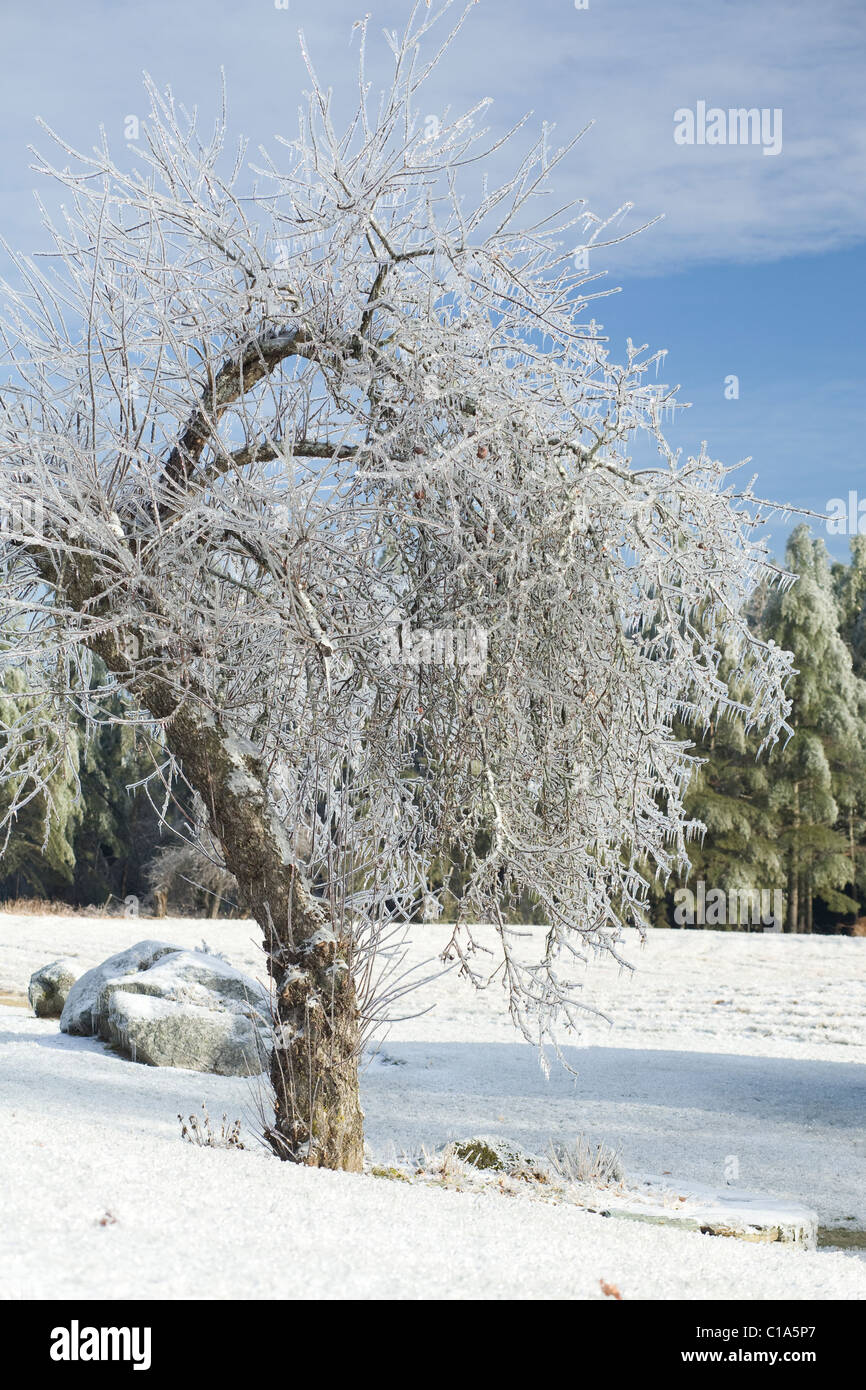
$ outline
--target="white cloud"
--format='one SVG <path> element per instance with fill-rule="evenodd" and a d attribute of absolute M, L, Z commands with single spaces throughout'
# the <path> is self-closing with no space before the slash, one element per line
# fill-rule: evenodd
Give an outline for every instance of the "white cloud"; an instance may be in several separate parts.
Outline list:
<path fill-rule="evenodd" d="M 527 108 L 555 124 L 562 139 L 594 117 L 596 122 L 556 179 L 562 194 L 584 197 L 599 214 L 633 201 L 632 226 L 664 212 L 665 221 L 607 256 L 611 269 L 658 271 L 700 262 L 763 259 L 840 248 L 866 236 L 863 33 L 861 1 L 751 0 L 589 0 L 588 10 L 575 10 L 572 0 L 482 0 L 430 90 L 431 107 L 470 105 L 480 94 L 496 98 L 491 122 L 498 132 Z M 24 146 L 34 139 L 33 115 L 39 113 L 81 145 L 91 145 L 102 120 L 119 145 L 125 116 L 142 107 L 139 73 L 146 66 L 160 83 L 170 81 L 183 99 L 212 110 L 219 66 L 227 69 L 233 128 L 267 144 L 277 132 L 292 134 L 304 77 L 295 32 L 304 25 L 318 70 L 334 84 L 338 108 L 351 100 L 357 47 L 350 40 L 351 22 L 371 5 L 371 76 L 381 73 L 386 51 L 377 31 L 403 22 L 409 6 L 402 0 L 291 0 L 288 12 L 264 0 L 237 6 L 234 0 L 142 0 L 120 7 L 102 0 L 61 8 L 52 0 L 35 1 L 4 16 L 3 84 L 0 88 L 0 166 L 5 171 L 4 230 L 15 241 L 31 241 L 38 219 L 23 191 L 33 183 Z M 673 112 L 702 100 L 710 106 L 783 109 L 783 151 L 777 158 L 765 158 L 756 146 L 677 146 L 673 139 Z"/>

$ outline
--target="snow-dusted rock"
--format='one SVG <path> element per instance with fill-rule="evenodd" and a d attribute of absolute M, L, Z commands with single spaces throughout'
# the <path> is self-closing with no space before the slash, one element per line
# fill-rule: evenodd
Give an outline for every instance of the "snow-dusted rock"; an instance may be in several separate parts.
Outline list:
<path fill-rule="evenodd" d="M 109 958 L 100 965 L 88 971 L 77 980 L 70 991 L 62 1011 L 60 1023 L 61 1031 L 73 1034 L 87 1035 L 100 1034 L 100 1017 L 105 1013 L 105 987 L 108 981 L 127 976 L 146 970 L 164 955 L 179 952 L 181 948 L 164 942 L 145 940 Z"/>
<path fill-rule="evenodd" d="M 225 1075 L 249 1076 L 263 1070 L 269 1047 L 268 1032 L 252 1008 L 247 1015 L 186 1002 L 118 989 L 111 994 L 107 1018 L 107 1032 L 110 1040 L 136 1061 L 162 1067 L 176 1067 Z"/>
<path fill-rule="evenodd" d="M 80 980 L 71 993 L 60 1022 L 62 1031 L 96 1033 L 136 1060 L 157 1066 L 171 1066 L 226 1075 L 249 1075 L 262 1071 L 271 1047 L 270 1001 L 266 989 L 221 958 L 202 951 L 183 951 L 165 943 L 148 941 L 112 958 Z"/>
<path fill-rule="evenodd" d="M 70 991 L 82 973 L 82 969 L 79 962 L 69 957 L 63 957 L 42 967 L 31 975 L 28 988 L 28 997 L 31 1006 L 38 1017 L 47 1018 L 60 1016 Z"/>

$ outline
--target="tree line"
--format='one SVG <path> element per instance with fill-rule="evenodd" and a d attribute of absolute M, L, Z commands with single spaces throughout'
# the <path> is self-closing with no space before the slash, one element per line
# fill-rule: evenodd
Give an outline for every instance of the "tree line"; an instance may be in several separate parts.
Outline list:
<path fill-rule="evenodd" d="M 866 908 L 866 535 L 852 538 L 849 564 L 831 561 L 823 541 L 802 524 L 790 535 L 784 566 L 797 580 L 786 587 L 758 588 L 749 605 L 749 618 L 759 639 L 793 651 L 796 672 L 789 685 L 792 735 L 760 754 L 760 734 L 748 731 L 741 720 L 726 716 L 689 735 L 702 762 L 689 787 L 685 808 L 707 831 L 693 843 L 690 882 L 727 899 L 750 892 L 780 904 L 783 930 L 796 933 L 849 931 Z M 654 886 L 652 919 L 656 925 L 675 924 L 676 883 Z M 697 924 L 764 929 L 748 913 L 726 919 Z"/>
<path fill-rule="evenodd" d="M 790 685 L 792 736 L 761 752 L 760 735 L 729 714 L 696 731 L 683 724 L 678 732 L 692 743 L 700 763 L 684 800 L 689 817 L 707 828 L 692 841 L 692 875 L 652 884 L 650 917 L 654 926 L 682 924 L 677 890 L 692 884 L 702 904 L 714 897 L 744 905 L 734 913 L 703 911 L 690 925 L 763 928 L 748 900 L 782 902 L 783 930 L 799 933 L 846 930 L 866 911 L 866 535 L 852 538 L 850 563 L 832 562 L 822 541 L 803 524 L 791 534 L 784 565 L 797 581 L 786 588 L 760 586 L 749 603 L 748 618 L 760 640 L 793 651 L 797 672 Z M 236 884 L 208 858 L 191 850 L 177 834 L 194 821 L 193 810 L 176 792 L 168 805 L 157 806 L 153 791 L 143 785 L 161 751 L 154 737 L 123 723 L 102 725 L 86 740 L 82 715 L 75 762 L 60 759 L 49 790 L 54 812 L 49 818 L 47 792 L 34 793 L 20 811 L 0 862 L 0 901 L 32 896 L 81 906 L 120 903 L 129 895 L 178 910 L 224 912 L 235 909 Z M 464 875 L 461 862 L 444 860 L 434 864 L 431 879 L 448 919 L 456 914 Z M 23 672 L 11 669 L 0 684 L 0 734 L 19 715 L 26 688 Z M 515 911 L 520 920 L 532 921 L 538 913 L 526 897 Z M 722 669 L 734 700 L 741 698 L 733 671 Z M 6 782 L 0 796 L 8 801 L 15 787 Z M 105 674 L 96 661 L 92 679 L 101 682 Z"/>
<path fill-rule="evenodd" d="M 0 901 L 40 898 L 77 907 L 118 905 L 131 896 L 149 905 L 162 887 L 161 860 L 182 844 L 177 832 L 190 822 L 191 805 L 184 799 L 183 789 L 175 788 L 167 802 L 161 803 L 152 784 L 144 785 L 166 753 L 147 726 L 107 720 L 88 732 L 82 700 L 64 711 L 62 718 L 74 726 L 56 730 L 57 762 L 43 787 L 29 786 L 27 752 L 17 753 L 18 768 L 0 784 L 0 816 L 17 800 L 18 807 L 0 856 Z M 0 679 L 0 739 L 4 742 L 33 699 L 24 670 L 12 667 Z M 172 895 L 184 906 L 201 906 L 178 878 Z M 89 678 L 92 686 L 105 684 L 106 670 L 96 658 Z M 108 708 L 121 722 L 125 714 L 122 696 L 118 692 Z"/>
<path fill-rule="evenodd" d="M 825 545 L 804 523 L 794 530 L 786 547 L 785 568 L 795 579 L 789 586 L 759 585 L 747 605 L 748 621 L 759 640 L 793 652 L 796 673 L 789 685 L 791 734 L 766 750 L 759 733 L 729 711 L 698 729 L 685 721 L 676 726 L 679 737 L 691 744 L 699 764 L 685 797 L 686 815 L 706 830 L 696 831 L 690 847 L 691 874 L 651 883 L 649 923 L 657 927 L 682 925 L 764 930 L 769 924 L 791 933 L 851 931 L 866 909 L 866 534 L 852 538 L 850 563 L 832 562 Z M 462 863 L 439 863 L 433 872 L 448 919 L 457 915 L 464 873 Z M 732 702 L 748 703 L 747 679 L 723 662 L 721 670 Z M 540 920 L 531 902 L 525 899 L 512 915 L 522 921 Z M 676 910 L 690 886 L 697 908 L 690 913 Z"/>

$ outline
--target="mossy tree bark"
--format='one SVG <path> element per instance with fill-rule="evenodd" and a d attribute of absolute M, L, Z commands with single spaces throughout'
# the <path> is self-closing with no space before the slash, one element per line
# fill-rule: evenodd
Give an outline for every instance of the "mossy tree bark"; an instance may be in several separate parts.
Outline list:
<path fill-rule="evenodd" d="M 266 1135 L 279 1157 L 315 1166 L 361 1171 L 363 1164 L 363 1121 L 358 1086 L 359 1015 L 353 976 L 352 944 L 349 933 L 331 921 L 324 902 L 313 895 L 292 853 L 292 841 L 270 807 L 263 770 L 252 753 L 224 729 L 185 709 L 166 724 L 166 740 L 208 808 L 211 829 L 221 845 L 226 862 L 263 933 L 274 990 L 275 1041 L 270 1074 L 275 1094 L 275 1117 Z"/>
<path fill-rule="evenodd" d="M 363 1164 L 363 1122 L 358 1083 L 359 1020 L 350 932 L 331 920 L 324 900 L 314 895 L 294 854 L 293 839 L 276 815 L 268 794 L 267 775 L 255 756 L 255 750 L 209 711 L 206 692 L 197 690 L 192 678 L 155 653 L 152 664 L 145 662 L 147 635 L 139 629 L 120 634 L 115 630 L 88 637 L 89 644 L 144 709 L 162 723 L 166 743 L 205 805 L 211 830 L 222 849 L 227 868 L 236 876 L 243 900 L 262 929 L 274 991 L 275 1044 L 271 1064 L 276 1113 L 266 1136 L 280 1158 L 315 1166 L 361 1171 Z M 105 601 L 86 556 L 63 578 L 66 601 L 95 617 Z"/>

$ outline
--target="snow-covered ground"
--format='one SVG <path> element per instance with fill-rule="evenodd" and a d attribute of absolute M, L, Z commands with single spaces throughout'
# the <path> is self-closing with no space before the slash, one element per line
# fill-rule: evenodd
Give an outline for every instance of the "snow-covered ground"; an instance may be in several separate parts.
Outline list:
<path fill-rule="evenodd" d="M 206 1104 L 212 1118 L 254 1118 L 256 1082 L 138 1066 L 7 1003 L 0 1006 L 0 1294 L 7 1297 L 603 1297 L 598 1280 L 617 1285 L 625 1298 L 861 1298 L 866 1296 L 866 1263 L 855 1253 L 763 1246 L 609 1219 L 575 1209 L 483 1192 L 459 1192 L 360 1176 L 295 1169 L 254 1147 L 245 1152 L 199 1149 L 182 1142 L 177 1118 Z M 477 995 L 452 972 L 424 986 L 405 1006 L 431 1011 L 393 1026 L 362 1080 L 369 1147 L 378 1162 L 473 1134 L 500 1134 L 536 1151 L 579 1135 L 619 1147 L 630 1179 L 661 1174 L 674 1189 L 700 1183 L 722 1189 L 735 1161 L 740 1187 L 772 1197 L 795 1198 L 818 1211 L 822 1225 L 866 1229 L 863 1120 L 866 1110 L 865 939 L 658 930 L 641 950 L 635 938 L 625 951 L 638 967 L 635 977 L 594 961 L 584 976 L 586 1002 L 611 1014 L 613 1025 L 592 1019 L 568 1056 L 577 1076 L 554 1067 L 546 1080 L 533 1049 L 514 1033 L 498 986 Z M 75 955 L 88 966 L 148 935 L 190 947 L 206 943 L 260 978 L 265 973 L 255 927 L 244 922 L 0 916 L 0 996 L 23 996 L 31 971 L 59 955 Z M 447 943 L 448 928 L 419 927 L 412 930 L 409 959 L 420 966 Z"/>

